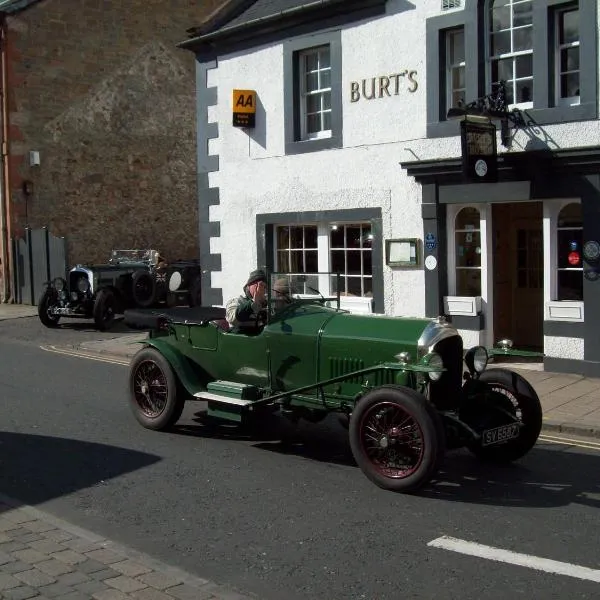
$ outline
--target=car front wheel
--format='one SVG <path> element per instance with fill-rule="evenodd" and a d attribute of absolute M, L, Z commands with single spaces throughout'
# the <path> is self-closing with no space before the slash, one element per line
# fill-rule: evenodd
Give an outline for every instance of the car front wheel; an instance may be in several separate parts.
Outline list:
<path fill-rule="evenodd" d="M 42 294 L 38 303 L 38 315 L 42 324 L 47 327 L 54 328 L 58 326 L 60 318 L 60 316 L 55 315 L 50 312 L 51 308 L 56 305 L 56 293 L 49 289 L 46 289 Z"/>
<path fill-rule="evenodd" d="M 168 361 L 154 348 L 143 348 L 133 357 L 130 370 L 129 383 L 129 392 L 130 406 L 136 419 L 143 427 L 154 430 L 164 430 L 175 424 L 182 414 L 185 400 L 178 389 L 176 377 Z"/>
<path fill-rule="evenodd" d="M 114 320 L 117 304 L 116 298 L 114 294 L 110 289 L 104 288 L 99 291 L 94 302 L 93 315 L 94 321 L 96 326 L 100 331 L 104 331 L 110 328 Z"/>
<path fill-rule="evenodd" d="M 349 427 L 350 445 L 356 462 L 366 476 L 379 487 L 398 492 L 412 492 L 426 484 L 438 469 L 445 449 L 444 432 L 439 416 L 423 396 L 411 389 L 397 386 L 383 386 L 367 393 L 359 400 L 352 414 Z"/>

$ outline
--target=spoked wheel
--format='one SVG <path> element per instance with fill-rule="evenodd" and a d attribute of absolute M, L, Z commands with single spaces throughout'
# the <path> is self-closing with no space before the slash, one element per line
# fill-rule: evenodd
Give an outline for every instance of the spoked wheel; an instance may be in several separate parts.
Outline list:
<path fill-rule="evenodd" d="M 99 291 L 96 297 L 93 310 L 93 316 L 96 327 L 101 331 L 109 330 L 114 320 L 117 308 L 117 302 L 114 294 L 109 288 L 104 288 Z"/>
<path fill-rule="evenodd" d="M 130 405 L 134 415 L 140 424 L 149 429 L 162 430 L 171 426 L 180 418 L 184 405 L 184 398 L 178 392 L 176 378 L 170 365 L 158 351 L 153 348 L 144 348 L 137 353 L 132 360 L 129 385 L 130 389 Z"/>
<path fill-rule="evenodd" d="M 506 369 L 489 369 L 482 374 L 479 380 L 480 391 L 460 413 L 460 418 L 477 431 L 483 434 L 480 441 L 472 443 L 469 448 L 479 459 L 500 463 L 506 463 L 522 458 L 535 444 L 542 428 L 542 410 L 538 395 L 529 383 L 522 377 L 516 373 Z"/>
<path fill-rule="evenodd" d="M 393 386 L 384 386 L 368 393 L 359 401 L 352 415 L 350 423 L 350 443 L 355 460 L 365 475 L 378 486 L 388 490 L 406 492 L 414 491 L 429 481 L 439 466 L 444 450 L 444 432 L 438 415 L 423 396 L 410 389 Z"/>
<path fill-rule="evenodd" d="M 58 327 L 59 323 L 60 317 L 52 313 L 51 309 L 56 305 L 57 301 L 56 294 L 50 290 L 46 289 L 42 294 L 38 302 L 38 315 L 41 323 L 47 327 L 52 328 Z"/>

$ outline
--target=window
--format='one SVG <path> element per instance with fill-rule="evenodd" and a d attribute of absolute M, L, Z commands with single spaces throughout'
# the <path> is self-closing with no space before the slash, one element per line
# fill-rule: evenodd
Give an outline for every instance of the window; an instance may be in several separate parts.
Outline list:
<path fill-rule="evenodd" d="M 557 300 L 564 300 L 579 301 L 583 300 L 583 266 L 581 257 L 583 234 L 581 204 L 577 203 L 571 203 L 564 207 L 559 214 L 557 224 Z"/>
<path fill-rule="evenodd" d="M 373 235 L 370 223 L 322 223 L 307 225 L 278 225 L 275 229 L 275 271 L 308 275 L 298 280 L 316 289 L 325 295 L 337 293 L 337 282 L 340 282 L 340 294 L 344 296 L 373 296 L 372 244 Z M 341 274 L 339 278 L 333 276 L 331 281 L 324 281 L 315 274 L 329 271 Z M 302 293 L 311 291 L 303 288 Z"/>
<path fill-rule="evenodd" d="M 457 107 L 466 102 L 465 89 L 465 47 L 464 28 L 459 29 L 446 31 L 446 78 L 447 96 L 446 103 L 447 108 Z"/>
<path fill-rule="evenodd" d="M 462 209 L 455 218 L 455 254 L 456 276 L 456 295 L 461 296 L 481 296 L 481 247 L 480 214 L 476 208 L 468 207 Z"/>
<path fill-rule="evenodd" d="M 506 98 L 507 104 L 532 105 L 533 99 L 533 15 L 532 0 L 496 0 L 490 4 L 490 42 L 489 46 L 491 69 L 491 89 L 495 90 L 502 80 L 506 85 Z"/>
<path fill-rule="evenodd" d="M 300 94 L 298 99 L 300 104 L 301 138 L 303 140 L 325 137 L 331 137 L 331 66 L 329 45 L 317 48 L 299 52 L 300 75 Z"/>
<path fill-rule="evenodd" d="M 284 41 L 284 114 L 285 154 L 294 154 L 342 147 L 342 66 L 341 33 L 337 31 Z"/>
<path fill-rule="evenodd" d="M 556 96 L 558 104 L 578 104 L 580 96 L 580 61 L 579 38 L 579 9 L 574 8 L 567 10 L 561 10 L 556 12 L 556 30 L 555 34 L 556 44 L 556 64 L 557 68 L 556 83 Z"/>

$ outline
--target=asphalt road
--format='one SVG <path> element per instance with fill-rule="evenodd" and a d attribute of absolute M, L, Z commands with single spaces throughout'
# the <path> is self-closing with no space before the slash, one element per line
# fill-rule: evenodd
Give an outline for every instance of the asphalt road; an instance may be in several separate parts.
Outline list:
<path fill-rule="evenodd" d="M 486 469 L 465 452 L 449 454 L 439 479 L 417 496 L 398 495 L 375 488 L 353 464 L 342 431 L 334 425 L 302 428 L 299 446 L 286 455 L 276 440 L 237 439 L 233 429 L 214 437 L 195 418 L 202 404 L 189 404 L 176 433 L 160 433 L 144 430 L 134 421 L 126 402 L 127 367 L 45 352 L 37 346 L 67 339 L 65 332 L 43 332 L 41 341 L 23 331 L 31 325 L 15 321 L 0 322 L 0 491 L 205 578 L 254 593 L 264 600 L 382 600 L 404 598 L 599 598 L 600 582 L 553 574 L 428 546 L 441 535 L 589 568 L 599 573 L 600 451 L 542 442 L 519 464 L 503 469 Z M 77 332 L 98 340 L 98 332 Z"/>

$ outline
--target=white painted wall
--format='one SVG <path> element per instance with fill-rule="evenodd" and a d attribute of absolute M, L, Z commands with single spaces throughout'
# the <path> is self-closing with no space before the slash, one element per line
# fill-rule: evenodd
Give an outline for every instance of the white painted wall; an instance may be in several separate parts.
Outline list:
<path fill-rule="evenodd" d="M 367 207 L 381 207 L 383 215 L 383 238 L 423 236 L 420 201 L 421 189 L 399 166 L 399 162 L 460 156 L 459 126 L 456 137 L 426 140 L 426 111 L 425 26 L 427 18 L 441 13 L 441 0 L 424 0 L 408 3 L 404 0 L 389 0 L 386 17 L 342 28 L 343 75 L 343 149 L 288 156 L 284 153 L 283 49 L 281 44 L 266 46 L 247 53 L 220 57 L 217 68 L 208 73 L 208 84 L 218 86 L 218 106 L 209 108 L 209 120 L 218 122 L 220 138 L 209 142 L 209 153 L 220 155 L 220 171 L 209 175 L 210 186 L 220 188 L 220 206 L 211 207 L 210 220 L 221 222 L 221 237 L 211 240 L 211 252 L 221 253 L 223 272 L 212 274 L 212 286 L 223 288 L 224 300 L 239 293 L 249 271 L 257 266 L 255 214 Z M 384 266 L 385 311 L 388 315 L 424 316 L 424 274 L 422 270 L 393 270 Z M 395 73 L 406 69 L 416 72 L 417 90 L 411 94 L 406 78 L 400 79 L 400 95 L 350 102 L 350 82 Z M 539 136 L 557 147 L 595 145 L 600 137 L 600 121 L 547 125 Z M 260 103 L 256 129 L 249 133 L 231 126 L 232 92 L 233 88 L 256 89 Z M 532 131 L 519 131 L 515 136 L 512 153 L 531 146 Z M 499 153 L 505 149 L 498 143 Z M 407 4 L 415 7 L 405 11 Z"/>

